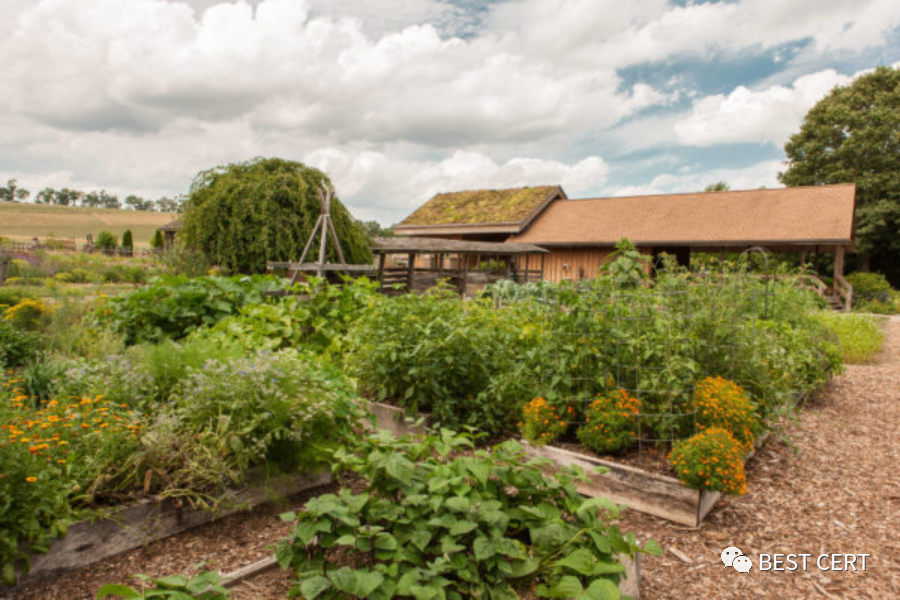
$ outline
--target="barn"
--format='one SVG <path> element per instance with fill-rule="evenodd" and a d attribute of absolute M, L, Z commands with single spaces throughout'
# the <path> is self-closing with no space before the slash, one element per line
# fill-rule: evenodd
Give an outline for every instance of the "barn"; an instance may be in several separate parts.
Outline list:
<path fill-rule="evenodd" d="M 752 247 L 762 247 L 772 252 L 810 254 L 829 253 L 834 255 L 834 287 L 830 294 L 836 298 L 851 293 L 843 278 L 845 252 L 855 250 L 853 234 L 856 189 L 853 184 L 823 186 L 601 198 L 570 199 L 559 185 L 495 190 L 480 190 L 438 194 L 395 227 L 395 235 L 402 236 L 530 244 L 548 250 L 547 254 L 515 257 L 519 261 L 541 261 L 544 280 L 555 281 L 593 278 L 621 238 L 632 240 L 642 252 L 653 255 L 664 252 L 676 256 L 679 262 L 689 266 L 692 252 L 740 252 Z"/>

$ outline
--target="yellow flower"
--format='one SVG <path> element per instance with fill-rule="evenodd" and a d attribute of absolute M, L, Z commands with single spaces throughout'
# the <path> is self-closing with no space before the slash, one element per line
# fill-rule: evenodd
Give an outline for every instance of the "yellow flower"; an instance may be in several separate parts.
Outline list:
<path fill-rule="evenodd" d="M 37 481 L 37 478 L 32 476 L 30 477 L 26 477 L 26 482 L 32 483 Z"/>

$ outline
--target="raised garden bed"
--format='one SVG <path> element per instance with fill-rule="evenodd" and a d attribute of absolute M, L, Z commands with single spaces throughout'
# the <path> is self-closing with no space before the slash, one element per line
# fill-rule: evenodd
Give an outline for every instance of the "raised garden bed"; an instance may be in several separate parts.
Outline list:
<path fill-rule="evenodd" d="M 415 434 L 424 432 L 424 423 L 416 423 L 406 419 L 404 409 L 387 404 L 370 402 L 367 409 L 375 416 L 378 428 L 396 435 Z M 630 596 L 638 599 L 640 595 L 640 567 L 639 554 L 632 558 L 623 555 L 620 560 L 625 567 L 625 576 L 619 584 L 619 590 L 623 596 Z M 526 450 L 530 449 L 526 442 L 525 446 Z M 427 417 L 424 418 L 427 423 Z"/>
<path fill-rule="evenodd" d="M 237 490 L 227 492 L 221 496 L 222 509 L 216 512 L 185 506 L 177 506 L 172 502 L 156 503 L 145 499 L 115 510 L 102 518 L 80 521 L 70 526 L 65 537 L 54 541 L 47 553 L 33 556 L 30 570 L 27 575 L 20 579 L 19 584 L 41 579 L 94 563 L 237 512 L 248 509 L 274 499 L 286 497 L 331 483 L 332 477 L 328 470 L 309 473 L 279 475 Z"/>
<path fill-rule="evenodd" d="M 587 473 L 589 481 L 579 486 L 579 491 L 586 496 L 606 498 L 618 504 L 623 504 L 632 509 L 677 523 L 693 527 L 699 526 L 713 508 L 721 493 L 685 487 L 676 477 L 650 472 L 640 468 L 553 446 L 534 446 L 521 439 L 524 448 L 530 456 L 546 458 L 561 466 L 579 465 Z M 379 428 L 390 431 L 396 435 L 421 432 L 413 423 L 405 420 L 403 409 L 386 404 L 370 403 L 368 408 L 378 419 Z M 600 475 L 594 472 L 596 467 L 605 467 L 609 472 Z M 762 444 L 766 437 L 765 433 L 757 442 L 758 446 Z"/>

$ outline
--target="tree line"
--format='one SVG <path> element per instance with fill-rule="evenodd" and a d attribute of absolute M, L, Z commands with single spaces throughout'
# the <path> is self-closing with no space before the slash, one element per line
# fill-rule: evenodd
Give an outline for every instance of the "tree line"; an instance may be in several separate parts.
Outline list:
<path fill-rule="evenodd" d="M 121 202 L 118 195 L 109 193 L 104 190 L 87 192 L 68 188 L 55 189 L 50 187 L 45 187 L 34 196 L 35 203 L 64 206 L 117 209 L 128 208 L 139 211 L 173 213 L 178 211 L 183 198 L 162 197 L 157 199 L 147 199 L 131 193 Z M 0 186 L 0 200 L 19 202 L 27 201 L 31 195 L 30 191 L 18 185 L 16 179 L 10 179 L 5 186 Z"/>

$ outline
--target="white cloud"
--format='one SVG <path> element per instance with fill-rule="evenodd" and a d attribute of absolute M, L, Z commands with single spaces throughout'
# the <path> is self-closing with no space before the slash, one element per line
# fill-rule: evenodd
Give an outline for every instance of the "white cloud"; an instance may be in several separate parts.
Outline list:
<path fill-rule="evenodd" d="M 660 89 L 641 81 L 625 84 L 619 73 L 628 66 L 693 57 L 740 57 L 791 42 L 811 41 L 807 54 L 877 46 L 900 22 L 894 1 L 772 0 L 675 5 L 663 0 L 510 0 L 490 5 L 442 0 L 78 0 L 5 0 L 0 7 L 0 58 L 8 91 L 0 96 L 0 173 L 45 185 L 76 185 L 152 195 L 183 192 L 197 170 L 262 155 L 316 161 L 334 176 L 345 199 L 362 210 L 394 220 L 435 191 L 561 181 L 572 194 L 597 193 L 609 171 L 597 148 L 647 152 L 681 143 L 700 145 L 750 139 L 781 143 L 825 85 L 844 77 L 830 70 L 799 78 L 790 86 L 735 90 L 732 94 L 701 99 L 676 127 L 672 114 L 649 114 L 653 108 L 675 103 L 683 83 L 676 72 Z"/>
<path fill-rule="evenodd" d="M 720 94 L 704 97 L 695 101 L 690 115 L 675 123 L 674 130 L 679 142 L 689 145 L 708 146 L 724 143 L 750 142 L 759 143 L 770 143 L 780 147 L 798 130 L 806 113 L 836 86 L 848 84 L 854 77 L 843 75 L 829 69 L 797 78 L 790 87 L 772 86 L 759 90 L 751 90 L 741 85 L 727 95 Z"/>
<path fill-rule="evenodd" d="M 607 187 L 603 193 L 612 196 L 623 196 L 693 192 L 702 191 L 706 186 L 724 180 L 732 190 L 756 189 L 762 187 L 774 188 L 782 186 L 777 178 L 778 171 L 785 169 L 782 162 L 769 160 L 760 162 L 743 168 L 723 168 L 707 170 L 697 166 L 687 168 L 677 173 L 663 173 L 653 178 L 649 184 L 640 185 Z"/>
<path fill-rule="evenodd" d="M 561 184 L 569 194 L 584 194 L 600 189 L 608 176 L 608 166 L 600 157 L 590 156 L 572 164 L 532 158 L 516 158 L 500 163 L 481 153 L 458 151 L 441 160 L 406 160 L 384 153 L 368 151 L 351 152 L 329 147 L 304 156 L 304 162 L 328 172 L 342 198 L 349 199 L 356 215 L 364 220 L 374 218 L 388 222 L 399 221 L 436 193 L 469 189 L 514 187 L 532 185 Z"/>

